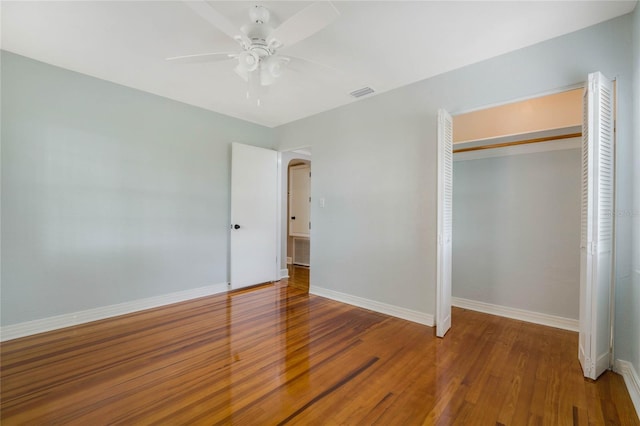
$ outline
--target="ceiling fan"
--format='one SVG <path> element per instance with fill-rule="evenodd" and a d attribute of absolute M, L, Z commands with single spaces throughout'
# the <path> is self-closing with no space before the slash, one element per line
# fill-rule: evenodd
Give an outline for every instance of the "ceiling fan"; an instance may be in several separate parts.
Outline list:
<path fill-rule="evenodd" d="M 339 13 L 330 1 L 319 1 L 305 8 L 275 28 L 270 25 L 270 11 L 262 5 L 254 5 L 249 10 L 249 22 L 239 28 L 205 1 L 184 1 L 187 5 L 199 15 L 238 43 L 241 49 L 237 52 L 217 52 L 170 57 L 165 60 L 175 62 L 236 61 L 235 72 L 249 84 L 248 97 L 256 93 L 261 86 L 270 86 L 281 76 L 283 68 L 291 62 L 305 62 L 320 65 L 312 61 L 288 55 L 284 56 L 279 53 L 281 49 L 291 46 L 319 31 L 331 23 L 338 17 Z"/>

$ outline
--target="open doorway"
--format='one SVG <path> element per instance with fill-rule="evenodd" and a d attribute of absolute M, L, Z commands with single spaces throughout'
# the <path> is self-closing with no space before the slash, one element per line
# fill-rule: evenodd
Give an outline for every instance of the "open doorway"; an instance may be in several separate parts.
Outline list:
<path fill-rule="evenodd" d="M 303 148 L 281 153 L 282 187 L 281 225 L 282 233 L 281 237 L 282 257 L 285 261 L 280 275 L 287 278 L 289 286 L 308 292 L 309 288 L 311 260 L 311 148 Z"/>

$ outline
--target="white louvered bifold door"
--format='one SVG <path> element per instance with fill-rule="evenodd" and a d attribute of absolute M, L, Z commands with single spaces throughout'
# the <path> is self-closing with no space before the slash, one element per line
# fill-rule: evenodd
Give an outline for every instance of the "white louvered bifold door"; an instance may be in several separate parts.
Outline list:
<path fill-rule="evenodd" d="M 580 314 L 579 357 L 585 377 L 595 379 L 610 367 L 611 337 L 611 303 L 613 248 L 614 192 L 614 128 L 613 105 L 613 83 L 600 73 L 589 74 L 588 83 L 584 93 L 583 119 L 582 174 L 580 269 Z"/>
<path fill-rule="evenodd" d="M 453 127 L 452 118 L 447 111 L 440 109 L 438 113 L 438 165 L 437 184 L 438 188 L 437 209 L 437 229 L 438 233 L 437 252 L 436 317 L 436 334 L 439 338 L 444 336 L 451 326 L 451 307 L 452 287 L 451 283 L 452 267 L 452 208 L 453 174 L 453 154 L 452 150 L 453 140 Z"/>

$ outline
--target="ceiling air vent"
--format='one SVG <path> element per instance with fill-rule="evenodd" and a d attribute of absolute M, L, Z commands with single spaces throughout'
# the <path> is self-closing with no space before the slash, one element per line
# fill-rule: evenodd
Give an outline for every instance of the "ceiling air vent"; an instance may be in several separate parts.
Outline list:
<path fill-rule="evenodd" d="M 359 98 L 375 92 L 374 91 L 373 89 L 369 87 L 366 87 L 350 92 L 350 95 L 355 98 Z"/>

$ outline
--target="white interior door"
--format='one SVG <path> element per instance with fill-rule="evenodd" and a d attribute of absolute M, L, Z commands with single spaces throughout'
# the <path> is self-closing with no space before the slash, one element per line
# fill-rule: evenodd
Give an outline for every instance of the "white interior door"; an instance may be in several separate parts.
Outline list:
<path fill-rule="evenodd" d="M 289 235 L 301 237 L 309 237 L 310 233 L 310 168 L 308 165 L 292 166 L 290 170 L 289 180 L 290 186 L 289 190 L 290 194 L 289 203 Z"/>
<path fill-rule="evenodd" d="M 453 140 L 452 134 L 453 130 L 452 118 L 447 111 L 440 109 L 438 113 L 438 170 L 437 179 L 438 183 L 437 212 L 437 228 L 438 232 L 437 253 L 436 311 L 436 334 L 439 338 L 444 336 L 451 326 L 451 309 L 452 287 L 451 283 L 452 267 L 452 202 L 453 180 L 452 148 Z"/>
<path fill-rule="evenodd" d="M 583 122 L 582 169 L 581 238 L 580 255 L 581 259 L 579 357 L 585 377 L 595 379 L 610 367 L 611 339 L 611 293 L 612 285 L 614 198 L 614 149 L 613 82 L 600 73 L 589 74 L 587 86 L 584 93 Z"/>
<path fill-rule="evenodd" d="M 278 160 L 276 151 L 241 144 L 232 143 L 231 200 L 230 282 L 233 289 L 276 280 L 277 274 L 277 174 Z"/>

